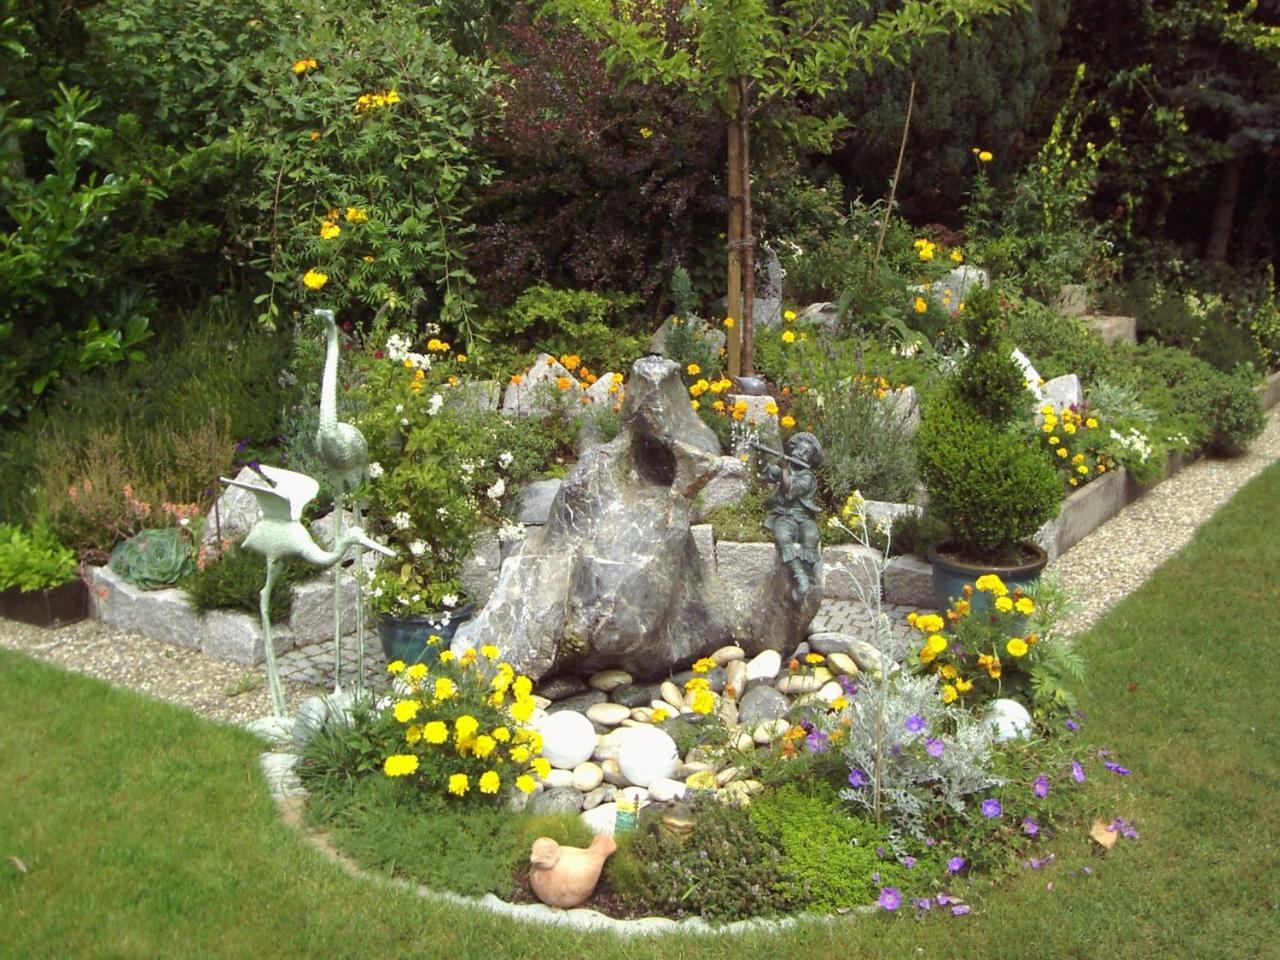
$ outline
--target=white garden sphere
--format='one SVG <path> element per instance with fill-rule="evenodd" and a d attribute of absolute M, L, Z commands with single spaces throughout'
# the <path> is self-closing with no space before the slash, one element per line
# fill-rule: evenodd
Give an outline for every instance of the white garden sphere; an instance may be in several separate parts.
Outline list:
<path fill-rule="evenodd" d="M 536 726 L 543 739 L 542 755 L 555 768 L 569 770 L 590 759 L 596 747 L 597 739 L 594 727 L 589 719 L 581 713 L 567 710 L 547 715 Z"/>
<path fill-rule="evenodd" d="M 664 731 L 651 727 L 636 727 L 626 729 L 618 755 L 619 772 L 632 784 L 647 788 L 654 780 L 672 777 L 680 761 L 675 741 Z"/>
<path fill-rule="evenodd" d="M 1005 697 L 991 701 L 985 723 L 992 731 L 994 739 L 998 742 L 1004 742 L 1016 739 L 1029 737 L 1032 730 L 1032 717 L 1025 707 L 1017 701 Z"/>

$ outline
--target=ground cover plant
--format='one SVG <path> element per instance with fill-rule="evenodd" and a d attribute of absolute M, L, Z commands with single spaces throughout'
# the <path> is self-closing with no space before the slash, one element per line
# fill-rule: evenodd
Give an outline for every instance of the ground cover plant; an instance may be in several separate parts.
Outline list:
<path fill-rule="evenodd" d="M 1275 842 L 1280 823 L 1264 789 L 1280 748 L 1264 729 L 1242 717 L 1263 716 L 1277 693 L 1274 679 L 1247 666 L 1267 655 L 1267 638 L 1251 626 L 1269 617 L 1280 523 L 1266 507 L 1280 492 L 1280 469 L 1272 468 L 1255 480 L 1197 534 L 1195 542 L 1078 641 L 1091 663 L 1091 682 L 1080 700 L 1090 738 L 1121 753 L 1132 777 L 1099 771 L 1085 786 L 1108 812 L 1134 821 L 1142 838 L 1102 855 L 1077 833 L 1063 833 L 1045 847 L 1056 859 L 1036 870 L 1019 866 L 995 887 L 976 880 L 962 887 L 974 913 L 960 919 L 932 911 L 915 923 L 857 917 L 776 934 L 753 932 L 728 939 L 689 934 L 635 941 L 527 925 L 350 878 L 281 824 L 255 770 L 258 743 L 246 734 L 7 652 L 0 653 L 4 722 L 0 727 L 0 752 L 7 769 L 19 771 L 0 810 L 0 842 L 5 849 L 0 898 L 13 923 L 7 945 L 18 955 L 147 955 L 170 948 L 228 957 L 260 952 L 287 936 L 299 951 L 341 954 L 379 950 L 390 956 L 518 957 L 553 949 L 571 957 L 602 948 L 627 959 L 666 949 L 696 959 L 736 955 L 743 949 L 803 949 L 812 956 L 833 958 L 864 949 L 892 959 L 970 953 L 1001 957 L 1067 957 L 1089 952 L 1124 958 L 1265 955 L 1260 946 L 1280 935 L 1273 913 L 1253 897 L 1206 904 L 1205 886 L 1263 888 L 1276 869 Z M 98 721 L 89 727 L 54 707 L 69 691 Z M 242 903 L 270 897 L 274 908 L 244 913 Z M 1214 828 L 1205 830 L 1202 809 L 1215 809 Z"/>

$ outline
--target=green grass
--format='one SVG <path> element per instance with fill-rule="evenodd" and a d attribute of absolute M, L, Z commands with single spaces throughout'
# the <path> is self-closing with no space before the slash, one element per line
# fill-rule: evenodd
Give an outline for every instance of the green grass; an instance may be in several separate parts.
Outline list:
<path fill-rule="evenodd" d="M 1275 726 L 1280 673 L 1274 666 L 1275 599 L 1280 593 L 1280 470 L 1277 465 L 1255 480 L 1198 535 L 1194 543 L 1080 641 L 1090 665 L 1087 740 L 1114 748 L 1135 775 L 1096 784 L 1103 798 L 1115 793 L 1115 813 L 1136 820 L 1143 837 L 1100 857 L 1078 833 L 1056 840 L 1057 864 L 999 881 L 974 880 L 963 891 L 976 906 L 968 918 L 847 918 L 780 934 L 625 941 L 521 924 L 477 911 L 424 901 L 397 889 L 349 878 L 280 823 L 257 770 L 257 745 L 249 736 L 5 651 L 0 656 L 0 957 L 398 957 L 503 958 L 608 956 L 622 960 L 764 956 L 915 958 L 1241 958 L 1276 956 L 1280 935 L 1280 806 L 1280 735 Z M 11 855 L 27 864 L 25 876 L 8 863 Z"/>

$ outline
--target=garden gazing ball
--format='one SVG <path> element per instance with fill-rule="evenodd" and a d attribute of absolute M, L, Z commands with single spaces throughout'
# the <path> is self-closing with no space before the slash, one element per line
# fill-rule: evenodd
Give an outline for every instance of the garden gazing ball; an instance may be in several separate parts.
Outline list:
<path fill-rule="evenodd" d="M 538 731 L 544 740 L 542 754 L 554 767 L 565 770 L 571 770 L 591 758 L 597 743 L 596 733 L 591 721 L 581 713 L 566 710 L 546 716 L 538 725 Z"/>
<path fill-rule="evenodd" d="M 617 758 L 621 773 L 629 782 L 638 786 L 646 787 L 656 779 L 670 778 L 676 769 L 680 759 L 674 740 L 665 732 L 655 728 L 638 727 L 628 729 L 622 739 L 622 746 Z"/>
<path fill-rule="evenodd" d="M 991 730 L 996 741 L 1000 742 L 1029 737 L 1032 729 L 1032 719 L 1030 714 L 1022 704 L 1012 699 L 1000 698 L 991 702 L 985 723 Z"/>

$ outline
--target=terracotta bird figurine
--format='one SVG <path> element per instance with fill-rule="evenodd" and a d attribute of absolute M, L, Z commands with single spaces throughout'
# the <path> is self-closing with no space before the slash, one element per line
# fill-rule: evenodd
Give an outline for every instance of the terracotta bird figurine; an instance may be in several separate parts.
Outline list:
<path fill-rule="evenodd" d="M 318 428 L 315 438 L 317 453 L 329 473 L 335 499 L 333 515 L 333 541 L 336 545 L 341 537 L 344 500 L 350 492 L 351 507 L 356 526 L 361 526 L 360 508 L 354 492 L 365 476 L 368 459 L 367 440 L 354 424 L 339 422 L 337 418 L 337 371 L 339 355 L 338 333 L 333 310 L 317 309 L 313 313 L 324 322 L 326 337 L 326 359 L 323 371 Z M 355 555 L 357 638 L 357 692 L 362 692 L 364 683 L 364 614 L 361 590 L 362 556 L 358 545 Z M 341 569 L 334 572 L 335 596 L 334 676 L 335 693 L 341 691 Z"/>
<path fill-rule="evenodd" d="M 529 879 L 535 894 L 545 904 L 566 909 L 578 906 L 587 900 L 594 891 L 606 861 L 618 848 L 613 836 L 602 834 L 594 837 L 588 848 L 564 847 L 550 837 L 540 837 L 534 841 L 530 857 L 532 867 Z"/>
<path fill-rule="evenodd" d="M 246 483 L 223 477 L 222 483 L 250 491 L 257 501 L 261 515 L 243 542 L 244 547 L 266 557 L 266 582 L 260 593 L 260 610 L 269 688 L 276 716 L 285 716 L 286 707 L 277 667 L 269 614 L 270 595 L 279 572 L 278 561 L 289 556 L 299 556 L 309 563 L 327 568 L 339 562 L 352 544 L 359 544 L 389 556 L 393 555 L 393 551 L 369 539 L 359 527 L 352 527 L 335 543 L 333 551 L 326 551 L 317 545 L 301 521 L 303 510 L 319 491 L 319 484 L 310 476 L 279 468 L 262 466 L 257 468 L 265 481 L 261 484 Z"/>

